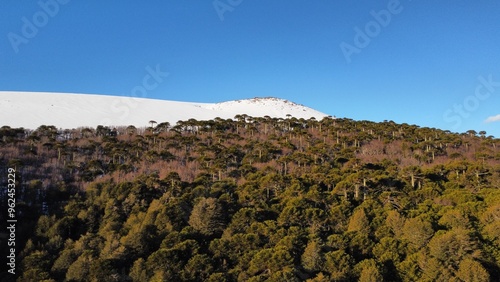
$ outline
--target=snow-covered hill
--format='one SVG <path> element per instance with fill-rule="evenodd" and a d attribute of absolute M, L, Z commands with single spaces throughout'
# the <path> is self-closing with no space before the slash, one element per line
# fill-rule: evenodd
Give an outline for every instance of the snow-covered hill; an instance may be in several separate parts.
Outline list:
<path fill-rule="evenodd" d="M 328 115 L 315 110 L 286 100 L 275 98 L 257 98 L 217 103 L 196 103 L 114 96 L 82 94 L 28 92 L 0 92 L 0 126 L 7 125 L 11 127 L 20 127 L 35 129 L 41 125 L 54 125 L 59 128 L 75 128 L 85 126 L 95 127 L 99 125 L 117 126 L 124 125 L 133 125 L 137 127 L 148 126 L 149 121 L 163 122 L 167 121 L 173 124 L 180 120 L 187 120 L 191 118 L 199 120 L 208 120 L 218 117 L 226 119 L 231 118 L 238 114 L 245 114 L 249 116 L 258 117 L 268 116 L 286 118 L 288 114 L 294 117 L 307 119 L 313 117 L 319 120 Z"/>

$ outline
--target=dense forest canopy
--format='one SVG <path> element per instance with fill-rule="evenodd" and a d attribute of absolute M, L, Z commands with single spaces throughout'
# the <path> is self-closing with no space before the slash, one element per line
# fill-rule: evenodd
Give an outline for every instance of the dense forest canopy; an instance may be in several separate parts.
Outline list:
<path fill-rule="evenodd" d="M 146 128 L 126 127 L 111 128 L 103 126 L 63 130 L 47 125 L 33 131 L 5 126 L 0 129 L 0 162 L 2 187 L 7 187 L 7 168 L 16 168 L 17 256 L 16 281 L 500 281 L 500 140 L 481 132 L 470 131 L 461 134 L 389 121 L 379 123 L 327 117 L 321 120 L 288 118 L 284 119 L 238 115 L 233 120 L 181 121 L 174 125 L 153 121 Z M 1 191 L 2 221 L 6 218 L 7 193 L 5 188 Z M 5 273 L 0 278 L 4 281 L 12 277 Z M 8 246 L 2 236 L 2 250 Z"/>

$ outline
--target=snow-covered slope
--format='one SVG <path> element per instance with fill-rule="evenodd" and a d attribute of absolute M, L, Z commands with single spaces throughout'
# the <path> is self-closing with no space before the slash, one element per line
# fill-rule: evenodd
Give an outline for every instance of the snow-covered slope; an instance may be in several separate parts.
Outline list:
<path fill-rule="evenodd" d="M 208 103 L 196 103 L 114 96 L 82 94 L 28 92 L 0 92 L 0 126 L 7 125 L 13 127 L 20 127 L 35 129 L 41 125 L 54 125 L 59 128 L 73 128 L 88 126 L 106 125 L 110 126 L 131 125 L 138 127 L 148 126 L 149 121 L 163 122 L 167 121 L 173 124 L 180 120 L 187 120 L 191 118 L 199 120 L 206 120 L 218 117 L 226 119 L 231 118 L 238 114 L 245 114 L 249 116 L 258 117 L 268 116 L 285 118 L 289 115 L 299 118 L 307 119 L 313 117 L 319 120 L 327 115 L 316 110 L 281 99 L 273 98 L 257 98 L 212 104 Z"/>

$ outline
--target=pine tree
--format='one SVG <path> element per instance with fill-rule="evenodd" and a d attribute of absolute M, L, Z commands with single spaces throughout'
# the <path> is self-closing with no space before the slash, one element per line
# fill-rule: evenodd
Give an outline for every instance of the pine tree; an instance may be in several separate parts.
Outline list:
<path fill-rule="evenodd" d="M 198 202 L 194 207 L 189 218 L 189 224 L 197 231 L 206 236 L 210 236 L 221 233 L 224 229 L 225 225 L 225 217 L 222 208 L 217 199 L 213 198 L 201 198 Z"/>

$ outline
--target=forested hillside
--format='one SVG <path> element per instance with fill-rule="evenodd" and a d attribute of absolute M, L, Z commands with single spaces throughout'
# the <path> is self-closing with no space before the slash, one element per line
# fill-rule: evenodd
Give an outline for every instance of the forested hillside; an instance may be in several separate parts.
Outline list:
<path fill-rule="evenodd" d="M 117 128 L 100 127 L 59 130 L 52 126 L 43 126 L 33 131 L 5 126 L 0 129 L 0 162 L 2 187 L 7 187 L 7 168 L 16 168 L 17 258 L 17 281 L 350 281 L 500 281 L 500 141 L 482 132 L 469 131 L 461 134 L 389 121 L 379 123 L 327 117 L 321 120 L 259 118 L 239 115 L 233 120 L 183 121 L 173 125 L 151 121 L 148 128 L 123 127 Z M 2 222 L 6 221 L 7 189 L 1 188 Z M 7 244 L 2 236 L 2 254 L 7 253 Z M 1 281 L 8 281 L 9 274 L 2 274 Z"/>

